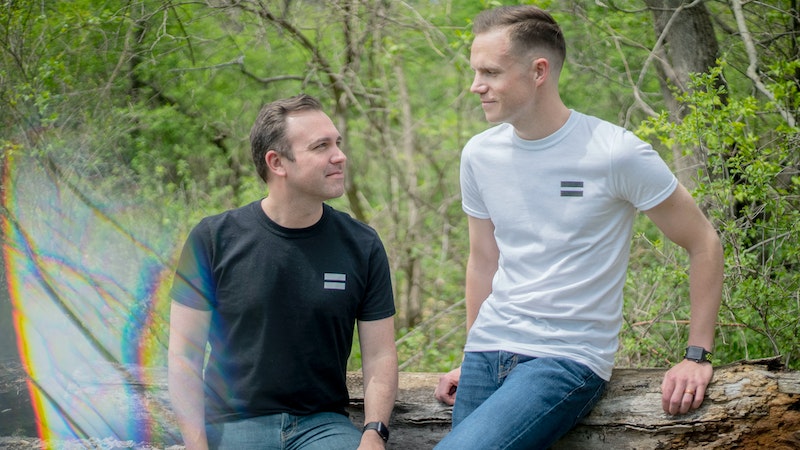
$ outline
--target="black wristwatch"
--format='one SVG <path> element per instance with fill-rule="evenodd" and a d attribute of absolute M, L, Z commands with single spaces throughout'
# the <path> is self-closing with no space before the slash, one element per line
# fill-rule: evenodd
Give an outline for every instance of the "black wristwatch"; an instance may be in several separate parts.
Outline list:
<path fill-rule="evenodd" d="M 712 353 L 706 350 L 705 348 L 697 346 L 688 346 L 685 351 L 684 355 L 684 359 L 693 361 L 697 363 L 701 363 L 706 362 L 711 363 Z"/>
<path fill-rule="evenodd" d="M 365 425 L 362 430 L 362 433 L 368 430 L 375 430 L 380 436 L 384 442 L 387 442 L 389 438 L 389 428 L 382 422 L 370 422 Z"/>

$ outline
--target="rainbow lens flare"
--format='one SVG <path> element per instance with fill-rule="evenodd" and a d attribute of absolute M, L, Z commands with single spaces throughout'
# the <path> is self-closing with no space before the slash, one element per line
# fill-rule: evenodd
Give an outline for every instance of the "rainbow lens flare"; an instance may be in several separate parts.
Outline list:
<path fill-rule="evenodd" d="M 139 442 L 179 440 L 163 425 L 170 410 L 166 400 L 167 291 L 173 274 L 168 261 L 174 251 L 175 236 L 151 226 L 134 199 L 114 198 L 113 202 L 90 190 L 87 182 L 74 175 L 65 175 L 53 161 L 6 152 L 2 176 L 2 206 L 3 253 L 18 351 L 26 372 L 39 438 L 48 441 L 94 437 L 108 437 Z"/>

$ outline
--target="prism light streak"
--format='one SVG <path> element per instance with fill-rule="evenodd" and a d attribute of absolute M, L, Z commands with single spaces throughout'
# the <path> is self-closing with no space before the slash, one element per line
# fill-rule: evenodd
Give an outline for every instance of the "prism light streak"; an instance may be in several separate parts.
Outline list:
<path fill-rule="evenodd" d="M 144 217 L 138 217 L 135 205 L 113 211 L 106 199 L 101 202 L 86 195 L 53 162 L 9 153 L 3 164 L 1 201 L 2 205 L 3 257 L 5 261 L 17 347 L 29 379 L 28 384 L 39 437 L 45 441 L 93 437 L 109 437 L 140 442 L 149 441 L 159 432 L 169 407 L 145 391 L 153 384 L 153 372 L 164 368 L 166 351 L 164 332 L 167 318 L 157 311 L 166 311 L 166 295 L 172 271 L 164 256 L 124 227 L 113 216 L 117 214 L 137 218 L 137 230 L 149 229 Z"/>

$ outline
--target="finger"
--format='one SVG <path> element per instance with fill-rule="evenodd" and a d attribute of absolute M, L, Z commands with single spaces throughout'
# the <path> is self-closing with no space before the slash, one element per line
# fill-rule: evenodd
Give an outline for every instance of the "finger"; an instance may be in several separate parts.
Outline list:
<path fill-rule="evenodd" d="M 696 409 L 695 404 L 695 399 L 697 396 L 697 388 L 687 386 L 683 391 L 683 395 L 681 397 L 679 412 L 681 414 L 686 414 L 691 409 Z"/>
<path fill-rule="evenodd" d="M 702 404 L 704 400 L 705 396 L 705 386 L 698 386 L 697 390 L 695 394 L 693 403 L 692 404 L 691 409 L 698 409 Z"/>
<path fill-rule="evenodd" d="M 440 401 L 450 404 L 454 401 L 454 394 L 456 389 L 456 385 L 451 382 L 449 382 L 445 379 L 440 381 L 440 382 L 435 391 L 435 398 Z"/>
<path fill-rule="evenodd" d="M 669 410 L 669 414 L 674 415 L 680 414 L 681 405 L 683 400 L 684 395 L 683 390 L 679 389 L 675 389 L 670 399 Z"/>
<path fill-rule="evenodd" d="M 454 405 L 455 401 L 455 395 L 447 394 L 437 394 L 436 396 L 437 400 L 438 400 L 446 404 L 451 406 Z"/>
<path fill-rule="evenodd" d="M 679 407 L 680 414 L 684 414 L 688 412 L 692 406 L 694 402 L 696 394 L 695 390 L 687 388 L 683 392 L 681 397 L 680 408 Z"/>
<path fill-rule="evenodd" d="M 669 414 L 674 415 L 685 413 L 691 405 L 693 398 L 694 391 L 688 388 L 686 383 L 678 382 L 672 386 L 674 390 L 664 393 L 669 395 L 669 402 L 667 410 L 666 410 Z"/>
<path fill-rule="evenodd" d="M 662 383 L 662 408 L 665 412 L 669 414 L 673 414 L 671 410 L 672 397 L 675 387 L 673 382 L 665 377 Z"/>
<path fill-rule="evenodd" d="M 456 398 L 456 393 L 457 387 L 453 386 L 450 391 L 448 396 L 446 402 L 449 406 L 453 406 L 455 404 Z"/>
<path fill-rule="evenodd" d="M 441 386 L 437 386 L 437 387 L 435 391 L 435 398 L 440 401 L 445 401 L 445 399 L 446 395 L 445 395 L 443 390 Z"/>

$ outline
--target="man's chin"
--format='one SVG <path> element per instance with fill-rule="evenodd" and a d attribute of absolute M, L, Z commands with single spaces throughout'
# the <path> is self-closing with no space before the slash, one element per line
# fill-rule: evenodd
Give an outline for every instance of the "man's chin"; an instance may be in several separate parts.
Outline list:
<path fill-rule="evenodd" d="M 499 115 L 495 113 L 491 113 L 487 111 L 484 111 L 485 120 L 490 123 L 495 124 L 503 122 L 503 121 L 499 116 Z"/>
<path fill-rule="evenodd" d="M 329 191 L 327 196 L 329 200 L 341 197 L 344 195 L 345 190 L 346 189 L 342 188 L 341 189 L 331 190 Z"/>

